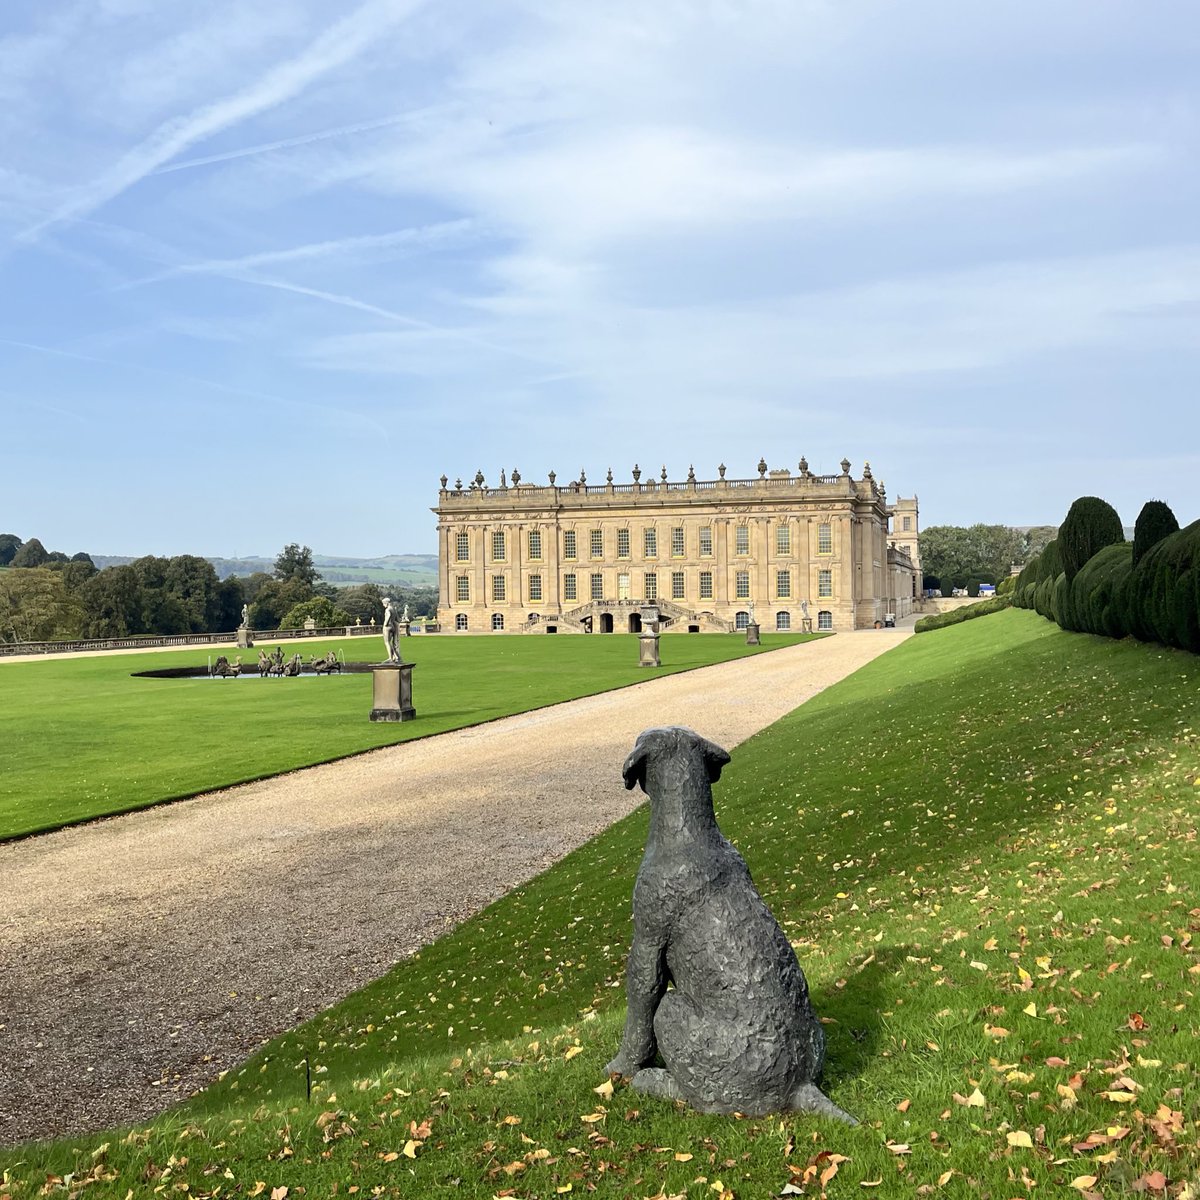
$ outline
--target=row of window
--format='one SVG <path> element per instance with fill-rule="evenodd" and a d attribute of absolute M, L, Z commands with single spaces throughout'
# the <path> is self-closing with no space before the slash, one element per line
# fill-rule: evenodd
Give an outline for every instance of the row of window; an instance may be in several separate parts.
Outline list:
<path fill-rule="evenodd" d="M 775 626 L 777 631 L 790 631 L 792 627 L 791 612 L 781 611 L 775 615 Z M 833 626 L 832 612 L 825 610 L 818 611 L 817 626 L 818 630 L 832 630 Z M 492 613 L 491 618 L 491 630 L 500 633 L 506 627 L 503 613 Z M 735 627 L 743 631 L 749 624 L 749 612 L 740 611 L 735 614 Z M 467 613 L 456 614 L 455 625 L 456 631 L 466 631 L 470 628 Z"/>
<path fill-rule="evenodd" d="M 781 569 L 775 573 L 775 594 L 777 599 L 790 599 L 793 595 L 791 570 Z M 686 600 L 686 575 L 684 571 L 671 571 L 669 582 L 669 595 L 672 600 Z M 563 574 L 563 601 L 576 601 L 580 599 L 580 577 L 573 572 Z M 713 571 L 701 570 L 698 574 L 698 600 L 714 599 Z M 491 576 L 491 598 L 493 602 L 507 602 L 507 577 L 501 573 Z M 750 599 L 750 571 L 738 571 L 735 575 L 734 599 Z M 646 600 L 659 599 L 658 572 L 644 572 L 642 598 Z M 817 594 L 820 599 L 833 597 L 832 570 L 822 569 L 818 571 Z M 535 573 L 527 577 L 528 602 L 543 601 L 543 575 Z M 593 600 L 605 599 L 603 572 L 592 572 L 588 580 L 588 597 Z M 471 599 L 471 576 L 457 575 L 455 587 L 456 603 L 469 603 Z M 631 599 L 631 576 L 627 573 L 620 573 L 617 580 L 618 599 Z"/>
<path fill-rule="evenodd" d="M 491 536 L 491 556 L 493 561 L 507 561 L 508 533 L 503 530 L 493 530 Z M 775 526 L 777 555 L 792 554 L 792 533 L 789 523 Z M 529 561 L 540 561 L 543 556 L 543 536 L 541 530 L 530 530 L 527 534 L 527 556 Z M 658 529 L 649 527 L 643 529 L 642 549 L 644 558 L 658 558 Z M 670 551 L 672 557 L 685 557 L 685 527 L 673 527 L 670 532 Z M 832 554 L 832 526 L 824 522 L 818 526 L 817 552 L 824 555 Z M 563 559 L 570 560 L 578 559 L 578 538 L 575 530 L 564 530 L 563 535 Z M 591 529 L 589 533 L 589 551 L 592 558 L 605 557 L 604 533 L 603 529 Z M 711 525 L 699 528 L 699 557 L 713 557 L 713 531 Z M 740 525 L 735 528 L 735 554 L 747 556 L 750 552 L 749 526 Z M 470 537 L 466 531 L 456 533 L 456 562 L 470 561 Z M 628 528 L 617 530 L 617 558 L 631 557 L 631 532 Z"/>

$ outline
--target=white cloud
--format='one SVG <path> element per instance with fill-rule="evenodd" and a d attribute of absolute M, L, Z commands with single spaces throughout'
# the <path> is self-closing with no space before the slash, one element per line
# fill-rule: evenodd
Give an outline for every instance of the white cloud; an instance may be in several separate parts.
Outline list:
<path fill-rule="evenodd" d="M 123 285 L 129 287 L 151 283 L 186 274 L 217 274 L 233 278 L 258 268 L 329 258 L 347 261 L 366 260 L 375 264 L 403 254 L 463 245 L 481 236 L 473 221 L 465 219 L 372 234 L 308 243 L 279 250 L 265 251 L 233 258 L 222 258 L 182 264 L 164 272 Z"/>
<path fill-rule="evenodd" d="M 597 297 L 577 308 L 498 314 L 493 325 L 477 330 L 478 339 L 518 356 L 549 344 L 565 371 L 582 380 L 603 402 L 634 409 L 652 395 L 664 414 L 697 401 L 749 396 L 767 412 L 776 400 L 833 383 L 874 382 L 884 389 L 889 381 L 948 373 L 985 371 L 1049 352 L 1145 343 L 1144 319 L 1168 318 L 1158 332 L 1176 346 L 1200 350 L 1200 329 L 1186 310 L 1178 323 L 1169 320 L 1177 307 L 1200 304 L 1200 247 L 1187 247 L 1070 260 L 1022 262 L 791 295 L 765 304 L 647 307 L 607 304 Z M 321 338 L 302 352 L 306 360 L 327 368 L 447 379 L 474 376 L 492 387 L 501 386 L 496 355 L 466 361 L 446 352 L 447 330 L 435 336 L 379 332 Z M 511 366 L 504 374 L 510 381 L 528 376 Z"/>
<path fill-rule="evenodd" d="M 23 232 L 22 239 L 29 240 L 53 224 L 88 214 L 131 187 L 189 146 L 287 101 L 323 75 L 353 59 L 389 29 L 408 16 L 421 0 L 368 0 L 360 8 L 328 28 L 298 55 L 269 69 L 256 83 L 181 117 L 163 123 L 109 169 L 56 208 L 47 218 Z"/>

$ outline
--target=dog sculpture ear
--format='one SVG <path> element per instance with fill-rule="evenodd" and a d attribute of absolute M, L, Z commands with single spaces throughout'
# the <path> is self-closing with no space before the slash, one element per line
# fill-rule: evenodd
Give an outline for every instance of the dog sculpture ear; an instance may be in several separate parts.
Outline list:
<path fill-rule="evenodd" d="M 702 738 L 702 745 L 709 781 L 714 783 L 719 780 L 723 766 L 730 762 L 731 758 L 729 753 L 714 743 Z"/>
<path fill-rule="evenodd" d="M 648 740 L 640 735 L 632 751 L 625 761 L 622 774 L 624 783 L 627 789 L 632 790 L 636 785 L 640 785 L 645 792 L 645 780 L 646 762 L 649 752 Z"/>

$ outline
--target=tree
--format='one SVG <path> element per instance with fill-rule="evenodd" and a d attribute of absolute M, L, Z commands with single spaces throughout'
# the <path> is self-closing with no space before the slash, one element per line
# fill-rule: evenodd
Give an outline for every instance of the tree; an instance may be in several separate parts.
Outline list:
<path fill-rule="evenodd" d="M 214 630 L 236 629 L 241 624 L 241 608 L 246 601 L 243 580 L 236 576 L 230 576 L 218 583 L 217 594 L 217 609 Z"/>
<path fill-rule="evenodd" d="M 919 541 L 922 566 L 925 573 L 940 580 L 944 596 L 953 587 L 965 587 L 971 579 L 994 581 L 1009 576 L 1012 564 L 1024 560 L 1024 537 L 1018 530 L 1002 525 L 977 524 L 970 527 L 932 526 L 921 532 Z"/>
<path fill-rule="evenodd" d="M 1021 562 L 1027 563 L 1040 554 L 1047 544 L 1057 538 L 1058 530 L 1057 526 L 1043 525 L 1031 527 L 1025 530 L 1022 536 L 1023 542 Z"/>
<path fill-rule="evenodd" d="M 173 594 L 168 586 L 169 559 L 158 556 L 144 556 L 128 564 L 138 577 L 140 594 L 138 614 L 138 625 L 128 631 L 156 634 L 177 634 L 191 631 L 190 618 L 186 607 L 178 595 Z"/>
<path fill-rule="evenodd" d="M 291 629 L 298 629 L 303 627 L 306 620 L 312 618 L 318 628 L 350 625 L 350 618 L 346 611 L 336 607 L 327 597 L 317 596 L 292 607 L 280 620 L 280 628 Z"/>
<path fill-rule="evenodd" d="M 144 631 L 141 578 L 132 565 L 105 568 L 86 582 L 79 591 L 84 608 L 82 636 L 92 638 L 119 637 Z"/>
<path fill-rule="evenodd" d="M 257 630 L 272 630 L 280 627 L 282 616 L 298 604 L 312 598 L 310 588 L 298 580 L 281 581 L 269 580 L 258 591 L 250 607 L 249 622 L 251 627 Z"/>
<path fill-rule="evenodd" d="M 45 565 L 49 558 L 49 554 L 39 539 L 33 537 L 16 551 L 10 561 L 11 567 L 39 567 Z"/>
<path fill-rule="evenodd" d="M 179 600 L 186 614 L 189 632 L 207 632 L 217 630 L 220 605 L 218 592 L 219 582 L 215 569 L 206 559 L 186 554 L 172 557 L 168 562 L 165 577 L 165 585 L 168 592 Z"/>
<path fill-rule="evenodd" d="M 6 566 L 10 564 L 14 556 L 23 545 L 23 541 L 16 534 L 0 534 L 0 566 Z"/>
<path fill-rule="evenodd" d="M 1124 534 L 1119 515 L 1106 501 L 1094 496 L 1084 496 L 1073 502 L 1061 527 L 1057 541 L 1065 574 L 1069 582 L 1096 552 L 1108 545 L 1124 541 Z"/>
<path fill-rule="evenodd" d="M 275 583 L 274 577 L 265 572 L 257 571 L 241 579 L 243 594 L 243 602 L 253 603 L 265 585 Z"/>
<path fill-rule="evenodd" d="M 73 593 L 79 591 L 85 583 L 97 573 L 97 569 L 88 557 L 86 562 L 73 560 L 61 566 L 57 572 L 61 577 L 68 591 Z"/>
<path fill-rule="evenodd" d="M 61 573 L 42 567 L 0 571 L 0 641 L 12 642 L 46 641 L 78 638 L 82 620 L 82 608 L 75 596 L 67 588 Z"/>
<path fill-rule="evenodd" d="M 1158 500 L 1150 500 L 1144 505 L 1139 514 L 1135 524 L 1132 554 L 1132 565 L 1136 566 L 1149 549 L 1165 538 L 1179 529 L 1178 521 L 1168 505 Z"/>
<path fill-rule="evenodd" d="M 274 577 L 281 582 L 301 582 L 308 590 L 310 595 L 320 576 L 313 565 L 311 549 L 307 546 L 301 546 L 296 543 L 292 543 L 285 546 L 274 561 Z"/>
<path fill-rule="evenodd" d="M 382 621 L 383 609 L 381 589 L 376 584 L 368 583 L 342 589 L 337 603 L 349 614 L 351 621 L 360 620 L 364 624 L 370 624 L 373 618 L 377 625 Z"/>

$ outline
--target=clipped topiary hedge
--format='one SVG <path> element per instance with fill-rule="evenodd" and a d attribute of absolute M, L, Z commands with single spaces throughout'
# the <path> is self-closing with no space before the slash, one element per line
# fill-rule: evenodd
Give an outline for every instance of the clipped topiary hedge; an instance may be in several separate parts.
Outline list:
<path fill-rule="evenodd" d="M 1064 612 L 1059 614 L 1071 622 L 1062 621 L 1063 627 L 1077 631 L 1117 638 L 1127 635 L 1124 600 L 1125 586 L 1132 570 L 1132 543 L 1123 542 L 1105 547 L 1092 557 L 1068 585 L 1068 597 Z"/>
<path fill-rule="evenodd" d="M 1140 638 L 1200 653 L 1200 520 L 1162 539 L 1145 553 L 1131 573 L 1124 595 L 1127 628 Z"/>
<path fill-rule="evenodd" d="M 913 630 L 917 633 L 923 633 L 959 623 L 1006 609 L 1012 605 L 1011 597 L 997 595 L 976 604 L 963 606 L 947 612 L 923 617 L 916 622 Z"/>
<path fill-rule="evenodd" d="M 1135 567 L 1149 550 L 1165 538 L 1179 530 L 1178 521 L 1170 507 L 1160 500 L 1150 500 L 1144 505 L 1139 514 L 1135 526 L 1132 557 L 1132 563 Z"/>
<path fill-rule="evenodd" d="M 1068 580 L 1072 580 L 1094 554 L 1108 545 L 1125 540 L 1120 518 L 1115 509 L 1100 497 L 1086 496 L 1077 499 L 1073 502 L 1059 531 L 1057 542 L 1063 568 Z"/>
<path fill-rule="evenodd" d="M 1033 557 L 1016 578 L 1015 582 L 1013 602 L 1015 606 L 1023 608 L 1033 608 L 1033 598 L 1039 578 L 1040 562 L 1040 554 Z"/>

